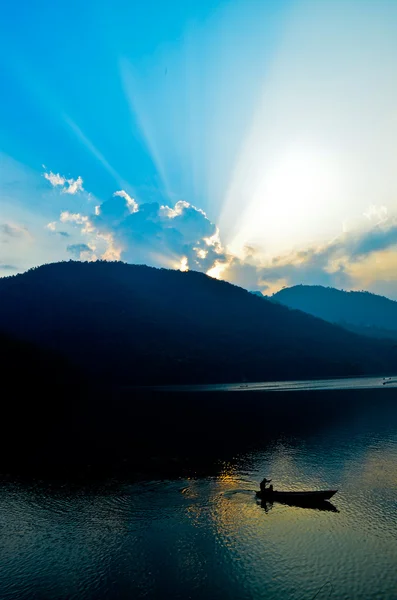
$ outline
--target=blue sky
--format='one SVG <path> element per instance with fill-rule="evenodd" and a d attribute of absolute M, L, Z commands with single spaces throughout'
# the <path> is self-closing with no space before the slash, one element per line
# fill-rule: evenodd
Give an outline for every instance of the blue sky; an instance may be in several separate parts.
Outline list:
<path fill-rule="evenodd" d="M 41 263 L 70 258 L 92 259 L 104 257 L 164 266 L 198 269 L 266 293 L 292 283 L 320 283 L 355 289 L 365 287 L 397 298 L 396 220 L 397 58 L 397 4 L 386 0 L 257 0 L 101 1 L 5 3 L 0 24 L 1 102 L 0 125 L 0 275 L 8 275 Z"/>
<path fill-rule="evenodd" d="M 121 182 L 132 192 L 156 195 L 165 191 L 153 147 L 158 146 L 159 159 L 166 165 L 170 189 L 166 191 L 178 198 L 188 196 L 192 202 L 200 202 L 203 209 L 216 211 L 208 197 L 198 197 L 201 190 L 193 183 L 186 154 L 192 151 L 191 146 L 197 141 L 194 160 L 199 162 L 211 136 L 211 120 L 219 122 L 225 111 L 230 113 L 229 125 L 238 126 L 234 119 L 249 112 L 247 93 L 253 98 L 252 79 L 263 66 L 248 63 L 258 60 L 256 47 L 243 48 L 253 19 L 247 6 L 255 7 L 256 2 L 236 3 L 236 8 L 229 9 L 230 3 L 211 0 L 168 2 L 154 0 L 135 2 L 26 2 L 22 5 L 7 2 L 1 24 L 1 53 L 4 70 L 1 145 L 8 155 L 34 170 L 40 170 L 42 164 L 65 174 L 83 174 L 87 188 L 105 200 Z M 263 23 L 260 31 L 254 32 L 269 52 L 275 36 L 274 26 L 282 17 L 283 2 L 264 4 L 260 11 Z M 236 67 L 237 80 L 223 68 L 221 73 L 230 79 L 224 89 L 219 86 L 219 65 L 229 62 L 222 53 L 240 54 L 254 73 L 244 76 L 241 65 Z M 246 16 L 248 31 L 239 31 L 241 16 Z M 228 106 L 244 99 L 244 111 Z M 252 81 L 243 91 L 244 77 Z M 181 140 L 188 132 L 194 139 Z M 133 101 L 126 89 L 131 84 Z M 103 155 L 108 167 L 97 158 Z M 226 19 L 226 31 L 222 31 L 222 22 Z M 227 69 L 236 68 L 233 59 Z"/>

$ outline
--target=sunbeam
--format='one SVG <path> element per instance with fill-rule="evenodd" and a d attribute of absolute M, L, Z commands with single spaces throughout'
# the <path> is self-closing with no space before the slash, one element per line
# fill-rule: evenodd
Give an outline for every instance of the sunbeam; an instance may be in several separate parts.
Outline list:
<path fill-rule="evenodd" d="M 345 2 L 342 11 L 336 10 L 334 2 L 320 2 L 314 7 L 312 2 L 301 2 L 296 4 L 285 25 L 284 36 L 275 55 L 272 69 L 265 80 L 250 127 L 241 143 L 239 154 L 219 219 L 220 228 L 228 244 L 236 250 L 246 244 L 261 243 L 271 255 L 313 241 L 325 240 L 339 233 L 344 222 L 362 215 L 365 209 L 377 197 L 377 204 L 394 205 L 397 192 L 396 180 L 391 174 L 390 156 L 395 154 L 393 146 L 397 130 L 396 111 L 397 85 L 394 74 L 397 46 L 386 7 L 368 3 L 364 12 L 357 3 Z M 397 5 L 388 6 L 395 22 L 397 18 Z"/>
<path fill-rule="evenodd" d="M 97 223 L 106 218 L 100 246 L 109 245 L 95 255 L 178 268 L 195 268 L 238 284 L 264 290 L 301 281 L 358 287 L 363 280 L 368 287 L 376 285 L 373 264 L 387 252 L 388 274 L 392 268 L 397 189 L 395 158 L 397 83 L 395 78 L 397 5 L 384 0 L 364 3 L 302 0 L 273 2 L 246 0 L 165 6 L 156 1 L 156 24 L 149 5 L 141 7 L 118 0 L 118 10 L 103 0 L 97 12 L 84 9 L 75 24 L 76 35 L 85 40 L 87 24 L 102 21 L 107 27 L 81 49 L 74 46 L 69 35 L 39 28 L 43 37 L 38 52 L 24 52 L 26 37 L 13 38 L 3 53 L 6 67 L 3 137 L 7 155 L 36 173 L 39 183 L 29 202 L 43 211 L 43 232 L 60 245 L 59 256 L 98 241 L 79 239 L 87 232 L 45 227 L 56 222 L 62 212 Z M 43 162 L 50 182 L 74 182 L 43 193 Z M 377 258 L 364 258 L 357 251 L 361 239 Z M 133 198 L 137 208 L 131 216 L 124 199 Z M 13 264 L 12 254 L 8 253 L 2 264 Z M 52 58 L 49 64 L 42 61 L 43 52 Z M 70 67 L 69 56 L 78 57 Z M 167 221 L 164 215 L 179 215 Z M 68 243 L 66 236 L 79 238 Z"/>
<path fill-rule="evenodd" d="M 99 162 L 109 173 L 114 179 L 117 184 L 121 187 L 125 187 L 130 188 L 131 186 L 124 180 L 121 177 L 113 167 L 109 163 L 103 155 L 95 146 L 86 136 L 73 120 L 66 115 L 64 115 L 65 121 L 70 128 L 77 137 L 87 149 Z"/>

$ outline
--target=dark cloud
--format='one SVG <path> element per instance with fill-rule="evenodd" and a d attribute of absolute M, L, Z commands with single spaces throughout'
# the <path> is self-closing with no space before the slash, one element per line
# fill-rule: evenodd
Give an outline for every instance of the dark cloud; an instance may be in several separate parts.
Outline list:
<path fill-rule="evenodd" d="M 222 275 L 223 278 L 230 282 L 243 287 L 249 290 L 257 289 L 260 278 L 259 272 L 260 268 L 259 265 L 251 264 L 235 257 L 230 257 L 227 268 Z"/>
<path fill-rule="evenodd" d="M 58 232 L 54 232 L 58 235 L 64 237 L 70 237 L 70 234 L 68 232 L 64 231 L 56 231 Z"/>
<path fill-rule="evenodd" d="M 343 263 L 338 264 L 330 270 L 327 258 L 320 252 L 318 253 L 314 252 L 308 254 L 306 260 L 299 262 L 295 262 L 273 265 L 258 270 L 259 284 L 284 280 L 290 285 L 303 284 L 316 284 L 325 286 L 348 287 L 352 284 L 352 279 Z"/>
<path fill-rule="evenodd" d="M 82 254 L 83 256 L 85 254 L 90 256 L 93 254 L 93 250 L 89 245 L 82 243 L 78 244 L 67 245 L 67 251 L 74 257 L 78 259 L 82 258 Z"/>
<path fill-rule="evenodd" d="M 16 271 L 17 269 L 17 267 L 13 265 L 7 264 L 0 264 L 0 270 L 11 271 Z"/>
<path fill-rule="evenodd" d="M 372 229 L 359 236 L 351 241 L 350 246 L 348 244 L 348 250 L 350 250 L 350 255 L 352 259 L 357 258 L 361 258 L 374 252 L 385 250 L 397 244 L 397 223 L 391 222 L 389 220 L 384 223 L 378 225 Z"/>

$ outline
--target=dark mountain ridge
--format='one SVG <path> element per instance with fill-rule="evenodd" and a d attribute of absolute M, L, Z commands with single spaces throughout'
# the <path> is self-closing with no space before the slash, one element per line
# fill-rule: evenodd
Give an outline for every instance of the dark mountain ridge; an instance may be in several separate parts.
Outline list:
<path fill-rule="evenodd" d="M 137 384 L 196 383 L 321 377 L 393 372 L 397 363 L 397 352 L 392 344 L 360 337 L 314 317 L 255 296 L 240 288 L 196 272 L 182 272 L 137 265 L 103 262 L 85 263 L 70 261 L 45 265 L 22 274 L 0 279 L 0 331 L 56 352 L 81 369 L 96 383 Z"/>
<path fill-rule="evenodd" d="M 332 323 L 340 325 L 355 332 L 373 337 L 397 339 L 397 302 L 382 296 L 363 291 L 346 291 L 320 286 L 297 285 L 289 288 L 285 288 L 273 295 L 271 299 L 291 308 L 303 311 Z"/>

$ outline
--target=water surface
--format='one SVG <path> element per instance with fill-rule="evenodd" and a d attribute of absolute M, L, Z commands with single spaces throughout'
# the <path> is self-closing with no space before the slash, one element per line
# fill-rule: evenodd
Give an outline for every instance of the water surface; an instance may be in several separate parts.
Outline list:
<path fill-rule="evenodd" d="M 263 447 L 221 465 L 217 476 L 173 480 L 137 482 L 113 481 L 102 484 L 78 486 L 56 483 L 3 481 L 0 490 L 0 598 L 20 600 L 37 598 L 76 599 L 150 598 L 211 599 L 281 599 L 300 600 L 317 598 L 389 600 L 397 598 L 397 401 L 390 394 L 384 402 L 365 403 L 357 414 L 323 426 L 314 431 L 278 437 Z M 275 504 L 264 509 L 255 498 L 258 481 L 265 475 L 271 478 L 278 489 L 340 489 L 332 501 L 338 512 L 316 510 Z"/>

